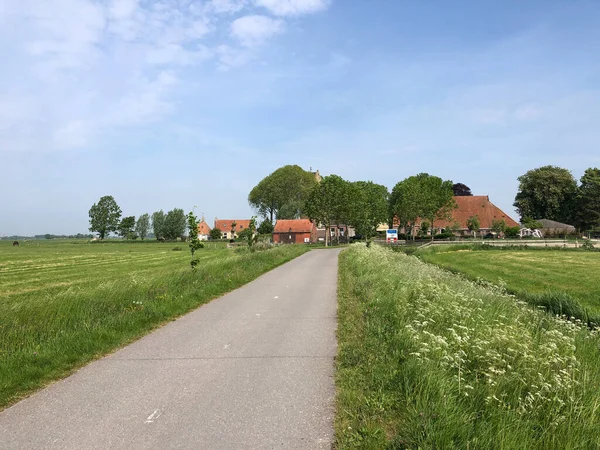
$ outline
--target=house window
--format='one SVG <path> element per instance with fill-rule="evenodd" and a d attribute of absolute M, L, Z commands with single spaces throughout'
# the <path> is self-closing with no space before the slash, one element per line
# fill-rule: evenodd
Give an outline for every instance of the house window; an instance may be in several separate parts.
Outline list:
<path fill-rule="evenodd" d="M 344 236 L 344 229 L 340 229 L 340 236 Z"/>
<path fill-rule="evenodd" d="M 241 224 L 240 227 L 239 225 L 240 230 L 244 228 Z"/>
<path fill-rule="evenodd" d="M 223 237 L 225 240 L 228 236 L 227 233 L 223 233 Z"/>
<path fill-rule="evenodd" d="M 331 228 L 330 230 L 330 234 L 331 236 L 335 236 L 335 228 Z"/>

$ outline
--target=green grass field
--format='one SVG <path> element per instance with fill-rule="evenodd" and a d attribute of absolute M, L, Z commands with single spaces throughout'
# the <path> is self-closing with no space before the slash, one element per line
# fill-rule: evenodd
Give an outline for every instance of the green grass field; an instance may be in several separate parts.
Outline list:
<path fill-rule="evenodd" d="M 84 241 L 28 241 L 14 248 L 11 242 L 0 241 L 0 409 L 52 380 L 64 376 L 87 362 L 138 338 L 159 325 L 248 282 L 265 272 L 307 251 L 304 246 L 286 246 L 255 253 L 226 249 L 224 244 L 210 244 L 196 254 L 202 259 L 196 272 L 192 273 L 189 265 L 190 253 L 185 243 L 99 243 L 89 244 Z"/>
<path fill-rule="evenodd" d="M 600 337 L 598 330 L 591 331 L 581 323 L 558 319 L 535 308 L 494 286 L 473 282 L 411 256 L 377 246 L 354 245 L 340 255 L 338 320 L 336 447 L 340 449 L 501 449 L 512 450 L 583 449 L 600 448 L 600 436 L 597 431 L 600 418 Z"/>
<path fill-rule="evenodd" d="M 462 273 L 471 278 L 477 277 L 493 283 L 504 283 L 509 290 L 516 293 L 543 293 L 549 291 L 558 291 L 565 292 L 578 300 L 582 306 L 595 315 L 600 315 L 600 252 L 593 252 L 562 250 L 474 250 L 462 249 L 454 252 L 451 248 L 444 248 L 439 251 L 422 251 L 419 255 L 422 259 L 448 269 Z"/>

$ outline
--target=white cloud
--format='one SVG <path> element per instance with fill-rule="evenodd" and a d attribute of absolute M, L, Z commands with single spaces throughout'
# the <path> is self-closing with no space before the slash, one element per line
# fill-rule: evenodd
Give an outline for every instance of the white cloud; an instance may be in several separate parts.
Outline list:
<path fill-rule="evenodd" d="M 168 44 L 161 47 L 153 48 L 149 49 L 146 56 L 146 60 L 149 64 L 158 65 L 167 65 L 188 66 L 198 62 L 206 60 L 212 57 L 212 53 L 208 48 L 201 46 L 194 50 L 186 49 L 182 46 L 177 44 Z"/>
<path fill-rule="evenodd" d="M 65 149 L 76 148 L 83 148 L 88 142 L 88 135 L 90 130 L 87 127 L 82 121 L 75 120 L 70 122 L 56 130 L 54 134 L 54 144 L 59 148 Z"/>
<path fill-rule="evenodd" d="M 331 1 L 327 0 L 254 0 L 254 3 L 258 6 L 264 7 L 274 14 L 280 16 L 296 16 L 313 13 L 327 9 Z"/>
<path fill-rule="evenodd" d="M 262 44 L 270 38 L 283 32 L 285 28 L 283 20 L 273 19 L 266 16 L 254 15 L 241 17 L 235 20 L 231 25 L 231 34 L 241 42 L 241 44 L 247 47 L 254 47 Z"/>
<path fill-rule="evenodd" d="M 234 48 L 230 46 L 226 45 L 220 45 L 216 50 L 219 60 L 219 70 L 228 70 L 232 68 L 240 67 L 244 65 L 252 59 L 252 55 L 248 49 L 242 49 Z"/>
<path fill-rule="evenodd" d="M 223 13 L 231 14 L 240 11 L 247 4 L 247 0 L 211 0 L 206 6 L 206 10 L 218 14 L 225 14 Z"/>
<path fill-rule="evenodd" d="M 117 20 L 122 20 L 127 19 L 131 17 L 138 7 L 138 0 L 111 0 L 109 8 L 110 16 Z"/>

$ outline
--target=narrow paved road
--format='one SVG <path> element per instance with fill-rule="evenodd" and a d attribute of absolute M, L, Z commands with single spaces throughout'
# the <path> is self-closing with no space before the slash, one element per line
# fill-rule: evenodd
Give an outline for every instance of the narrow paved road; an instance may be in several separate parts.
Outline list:
<path fill-rule="evenodd" d="M 31 397 L 0 413 L 0 448 L 5 449 L 272 449 L 310 449 L 329 448 L 333 437 L 335 332 L 336 322 L 337 250 L 312 251 L 261 277 L 248 285 L 208 304 L 113 354 L 87 366 L 69 378 L 54 384 Z"/>

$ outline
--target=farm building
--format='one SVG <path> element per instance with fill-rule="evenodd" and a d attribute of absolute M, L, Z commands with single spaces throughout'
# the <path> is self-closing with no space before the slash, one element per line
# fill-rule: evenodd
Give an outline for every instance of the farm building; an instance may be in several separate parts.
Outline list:
<path fill-rule="evenodd" d="M 575 226 L 554 221 L 546 219 L 541 219 L 536 221 L 542 225 L 541 233 L 545 236 L 566 235 L 571 234 L 575 234 L 576 230 Z"/>
<path fill-rule="evenodd" d="M 279 220 L 276 222 L 273 234 L 273 243 L 285 243 L 289 244 L 296 243 L 314 243 L 317 239 L 317 230 L 315 224 L 307 219 L 300 219 L 296 220 Z"/>
<path fill-rule="evenodd" d="M 240 232 L 250 227 L 250 219 L 232 219 L 220 220 L 215 217 L 215 223 L 214 227 L 220 229 L 222 232 L 222 239 L 233 239 L 238 236 Z M 232 233 L 232 227 L 234 228 Z"/>
<path fill-rule="evenodd" d="M 455 196 L 456 209 L 450 211 L 450 219 L 434 220 L 433 232 L 439 233 L 443 230 L 454 229 L 454 233 L 458 235 L 471 235 L 467 223 L 468 219 L 476 216 L 479 220 L 480 228 L 478 233 L 485 234 L 491 231 L 493 221 L 498 220 L 503 220 L 507 227 L 512 227 L 519 226 L 519 224 L 490 201 L 488 196 Z M 415 229 L 420 228 L 422 222 L 426 221 L 426 219 L 418 219 L 415 225 Z M 398 219 L 394 219 L 394 225 L 398 223 Z M 383 225 L 379 229 L 387 228 L 387 226 Z"/>
<path fill-rule="evenodd" d="M 488 196 L 455 196 L 454 199 L 458 207 L 451 212 L 451 218 L 448 220 L 436 220 L 434 223 L 434 228 L 438 233 L 443 229 L 450 228 L 456 224 L 457 228 L 456 233 L 464 235 L 471 234 L 466 223 L 470 217 L 477 216 L 479 220 L 480 226 L 479 232 L 484 234 L 490 232 L 492 227 L 493 220 L 504 220 L 506 226 L 511 227 L 519 226 L 519 224 L 490 201 Z"/>
<path fill-rule="evenodd" d="M 203 218 L 199 224 L 198 225 L 198 239 L 202 241 L 205 241 L 209 239 L 211 229 Z"/>

